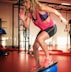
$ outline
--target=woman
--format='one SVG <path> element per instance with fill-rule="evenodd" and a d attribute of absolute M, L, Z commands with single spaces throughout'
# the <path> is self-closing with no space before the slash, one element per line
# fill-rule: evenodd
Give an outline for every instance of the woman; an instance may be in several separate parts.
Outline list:
<path fill-rule="evenodd" d="M 33 48 L 34 55 L 36 63 L 36 66 L 33 67 L 33 70 L 35 70 L 41 67 L 40 63 L 39 62 L 39 56 L 38 51 L 39 45 L 43 50 L 44 52 L 46 57 L 44 61 L 43 67 L 45 67 L 49 65 L 53 62 L 49 54 L 48 48 L 46 42 L 45 44 L 45 40 L 46 40 L 53 36 L 56 32 L 57 28 L 55 23 L 50 16 L 49 13 L 52 13 L 59 17 L 60 20 L 65 24 L 66 24 L 66 19 L 64 18 L 63 17 L 58 11 L 50 7 L 49 7 L 45 4 L 43 4 L 39 2 L 36 0 L 24 0 L 24 4 L 25 10 L 21 12 L 20 13 L 20 17 L 23 22 L 23 28 L 24 26 L 26 30 L 28 28 L 30 23 L 30 19 L 32 19 L 32 20 L 35 25 L 41 29 L 41 30 L 38 34 L 34 43 Z"/>

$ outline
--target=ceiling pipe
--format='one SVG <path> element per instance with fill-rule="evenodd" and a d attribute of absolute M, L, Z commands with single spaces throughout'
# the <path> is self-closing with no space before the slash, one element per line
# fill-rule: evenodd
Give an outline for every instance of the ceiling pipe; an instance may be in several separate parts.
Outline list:
<path fill-rule="evenodd" d="M 71 9 L 69 7 L 71 7 L 71 5 L 66 5 L 55 3 L 49 2 L 45 2 L 39 1 L 40 3 L 44 3 L 49 5 L 53 5 L 60 6 L 68 7 L 68 10 L 67 8 L 62 8 L 56 10 L 59 10 L 70 11 L 71 11 Z M 53 8 L 54 8 L 54 7 L 53 6 Z"/>
<path fill-rule="evenodd" d="M 59 6 L 62 6 L 71 7 L 71 5 L 66 5 L 55 3 L 50 2 L 46 2 L 38 1 L 41 3 L 51 4 Z"/>

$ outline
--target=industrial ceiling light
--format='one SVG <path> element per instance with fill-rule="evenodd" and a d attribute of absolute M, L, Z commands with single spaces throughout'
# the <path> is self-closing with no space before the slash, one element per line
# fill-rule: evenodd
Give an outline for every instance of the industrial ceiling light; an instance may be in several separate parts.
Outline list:
<path fill-rule="evenodd" d="M 71 5 L 71 4 L 67 3 L 61 3 L 61 5 L 67 5 L 67 6 Z"/>

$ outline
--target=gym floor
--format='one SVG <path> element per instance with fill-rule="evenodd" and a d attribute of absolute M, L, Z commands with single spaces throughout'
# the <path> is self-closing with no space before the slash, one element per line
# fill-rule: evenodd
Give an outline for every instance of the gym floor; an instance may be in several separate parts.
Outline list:
<path fill-rule="evenodd" d="M 24 52 L 25 51 L 22 51 L 18 53 L 18 51 L 10 51 L 8 56 L 0 56 L 0 72 L 30 72 L 31 68 L 35 65 L 34 56 Z M 51 55 L 54 61 L 57 61 L 58 62 L 57 66 L 58 64 L 58 72 L 71 72 L 71 55 Z M 40 54 L 40 63 L 43 64 L 43 59 L 44 61 L 45 56 Z"/>

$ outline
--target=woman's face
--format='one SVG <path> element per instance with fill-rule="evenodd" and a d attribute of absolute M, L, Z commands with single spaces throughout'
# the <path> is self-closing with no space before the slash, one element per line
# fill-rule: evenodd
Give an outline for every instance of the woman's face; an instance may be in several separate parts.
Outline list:
<path fill-rule="evenodd" d="M 26 9 L 29 9 L 31 7 L 31 3 L 30 0 L 24 0 L 24 5 Z"/>

